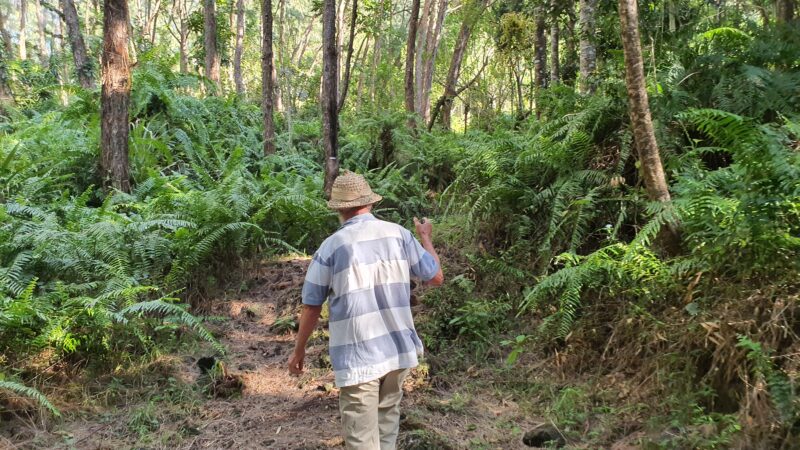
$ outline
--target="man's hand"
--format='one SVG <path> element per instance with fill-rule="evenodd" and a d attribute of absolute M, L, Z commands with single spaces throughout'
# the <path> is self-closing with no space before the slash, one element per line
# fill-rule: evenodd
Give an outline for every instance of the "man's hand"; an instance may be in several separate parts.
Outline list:
<path fill-rule="evenodd" d="M 432 230 L 432 224 L 427 218 L 423 218 L 421 222 L 419 220 L 416 216 L 413 220 L 415 225 L 416 231 L 420 238 L 420 240 L 431 240 Z"/>
<path fill-rule="evenodd" d="M 294 375 L 300 375 L 304 372 L 304 368 L 305 350 L 295 350 L 293 354 L 289 360 L 289 372 Z"/>

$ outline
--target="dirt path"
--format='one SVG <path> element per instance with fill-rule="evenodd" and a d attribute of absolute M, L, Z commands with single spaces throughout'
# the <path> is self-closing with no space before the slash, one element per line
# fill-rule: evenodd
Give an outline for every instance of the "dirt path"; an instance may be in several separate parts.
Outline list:
<path fill-rule="evenodd" d="M 333 378 L 329 370 L 317 369 L 326 356 L 325 343 L 315 340 L 306 352 L 310 369 L 307 374 L 300 378 L 290 376 L 286 368 L 286 362 L 293 347 L 293 336 L 290 321 L 295 319 L 295 313 L 308 260 L 294 259 L 264 264 L 251 282 L 254 286 L 240 297 L 219 303 L 215 308 L 215 314 L 232 318 L 221 328 L 224 335 L 222 342 L 227 348 L 228 373 L 241 377 L 243 388 L 240 397 L 209 400 L 204 406 L 205 412 L 199 419 L 203 423 L 197 427 L 200 434 L 186 441 L 184 449 L 217 448 L 260 448 L 291 449 L 336 447 L 340 445 L 337 398 L 332 388 Z M 284 327 L 274 326 L 279 319 L 283 320 Z"/>
<path fill-rule="evenodd" d="M 123 404 L 115 411 L 103 410 L 85 411 L 48 433 L 49 443 L 24 448 L 105 449 L 317 449 L 343 447 L 338 416 L 338 392 L 333 386 L 333 376 L 329 366 L 324 328 L 312 335 L 307 352 L 307 373 L 299 378 L 290 376 L 286 368 L 294 337 L 292 326 L 299 308 L 300 291 L 309 259 L 283 259 L 262 264 L 238 293 L 216 301 L 211 314 L 219 318 L 209 326 L 229 351 L 222 361 L 231 382 L 218 385 L 219 395 L 202 394 L 209 379 L 198 366 L 199 359 L 208 353 L 201 349 L 195 354 L 183 356 L 157 380 L 142 382 L 143 395 Z M 399 445 L 400 449 L 524 449 L 522 434 L 538 425 L 526 418 L 512 398 L 500 398 L 488 388 L 478 372 L 447 380 L 448 389 L 437 390 L 430 386 L 426 370 L 423 366 L 407 380 Z"/>

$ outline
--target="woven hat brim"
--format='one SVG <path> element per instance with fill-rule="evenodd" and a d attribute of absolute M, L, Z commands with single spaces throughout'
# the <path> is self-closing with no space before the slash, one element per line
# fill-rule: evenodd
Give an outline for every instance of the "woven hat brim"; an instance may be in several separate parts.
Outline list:
<path fill-rule="evenodd" d="M 381 196 L 373 192 L 372 194 L 364 196 L 354 200 L 349 201 L 345 201 L 329 200 L 327 204 L 329 208 L 337 210 L 345 209 L 349 209 L 361 206 L 365 206 L 379 202 L 382 198 Z"/>

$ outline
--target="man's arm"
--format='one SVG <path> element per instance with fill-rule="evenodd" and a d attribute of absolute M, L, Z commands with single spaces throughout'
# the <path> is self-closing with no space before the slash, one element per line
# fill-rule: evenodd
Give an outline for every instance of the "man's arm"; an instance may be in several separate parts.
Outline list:
<path fill-rule="evenodd" d="M 432 243 L 432 224 L 427 218 L 423 218 L 422 223 L 414 216 L 414 222 L 417 233 L 419 235 L 420 243 L 426 251 L 432 255 L 438 266 L 438 273 L 424 284 L 431 286 L 441 286 L 444 282 L 444 277 L 441 264 L 440 259 Z"/>
<path fill-rule="evenodd" d="M 291 374 L 299 375 L 303 373 L 304 369 L 305 349 L 307 342 L 317 325 L 321 312 L 322 307 L 318 306 L 304 305 L 300 320 L 299 329 L 296 339 L 294 352 L 289 361 L 289 370 Z"/>

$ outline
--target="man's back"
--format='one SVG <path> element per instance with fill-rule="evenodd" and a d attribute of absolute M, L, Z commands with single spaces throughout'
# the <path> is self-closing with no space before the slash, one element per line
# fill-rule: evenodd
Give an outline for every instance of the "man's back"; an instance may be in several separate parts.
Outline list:
<path fill-rule="evenodd" d="M 378 378 L 391 371 L 417 366 L 417 354 L 422 354 L 422 344 L 415 330 L 410 307 L 410 276 L 416 276 L 424 280 L 431 279 L 438 271 L 438 265 L 430 254 L 426 252 L 409 231 L 399 225 L 379 220 L 370 214 L 361 214 L 346 221 L 340 229 L 326 240 L 314 256 L 303 290 L 303 304 L 320 305 L 328 298 L 330 314 L 329 322 L 331 359 L 338 387 L 354 385 Z"/>

